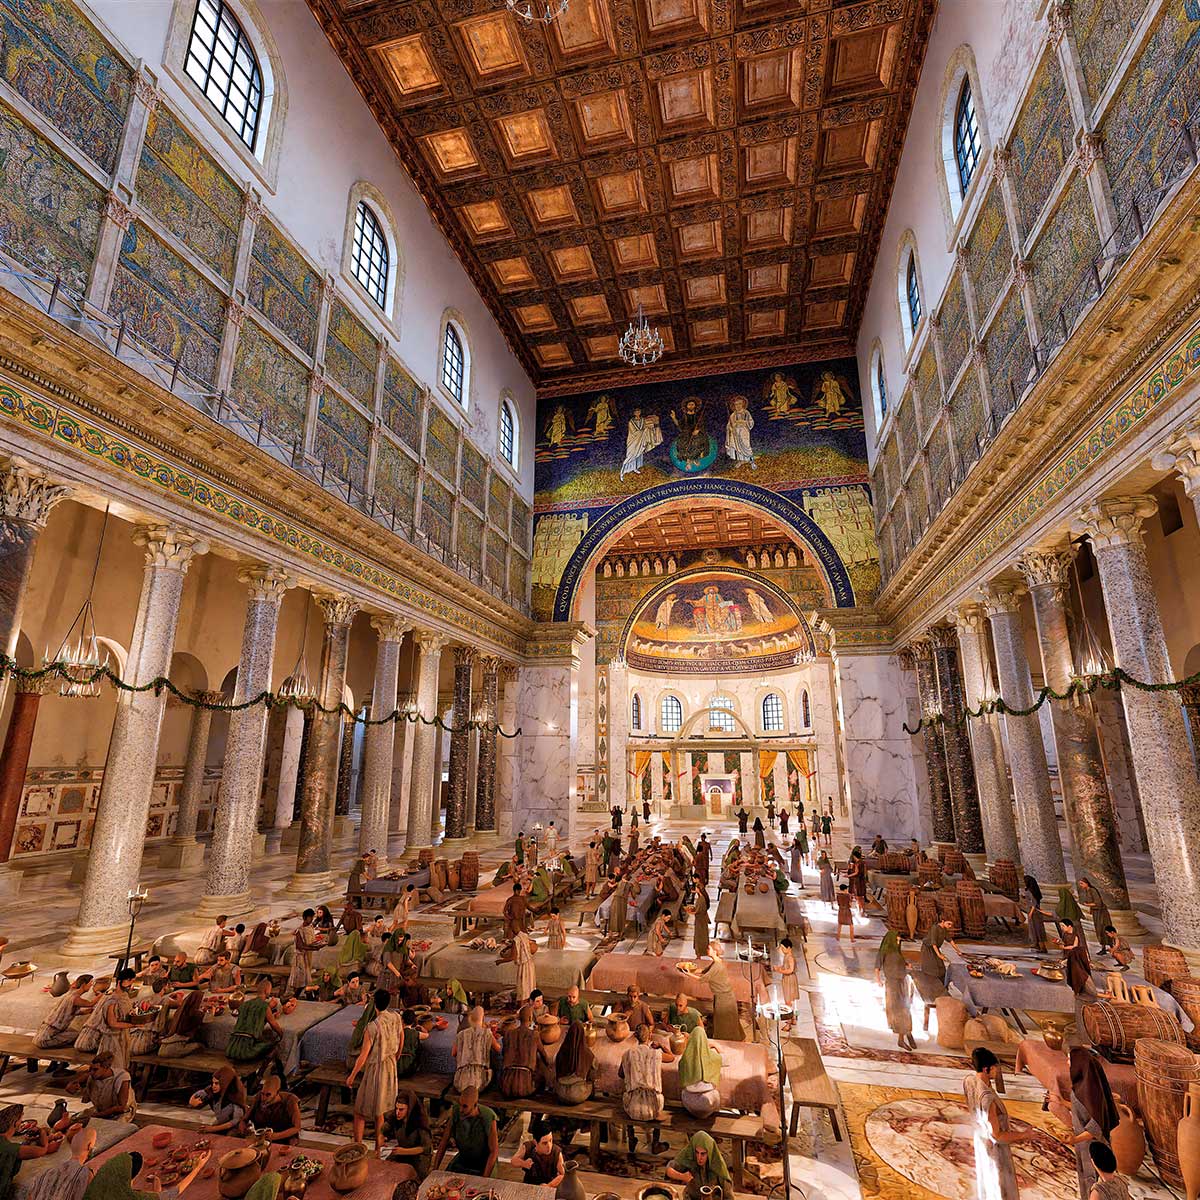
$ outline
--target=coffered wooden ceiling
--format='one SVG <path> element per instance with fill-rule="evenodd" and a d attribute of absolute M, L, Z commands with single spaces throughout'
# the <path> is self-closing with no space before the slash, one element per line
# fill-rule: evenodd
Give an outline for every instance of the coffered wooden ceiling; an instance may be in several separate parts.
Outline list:
<path fill-rule="evenodd" d="M 754 547 L 792 544 L 792 538 L 780 524 L 752 509 L 692 502 L 688 505 L 657 510 L 623 535 L 608 551 L 609 556 L 619 557 L 641 552 L 673 552 L 709 548 Z"/>
<path fill-rule="evenodd" d="M 550 26 L 528 25 L 508 13 L 501 0 L 308 0 L 314 12 L 543 395 L 851 353 L 931 21 L 934 0 L 577 0 Z M 628 369 L 617 359 L 617 339 L 640 303 L 663 332 L 668 351 L 654 368 Z"/>

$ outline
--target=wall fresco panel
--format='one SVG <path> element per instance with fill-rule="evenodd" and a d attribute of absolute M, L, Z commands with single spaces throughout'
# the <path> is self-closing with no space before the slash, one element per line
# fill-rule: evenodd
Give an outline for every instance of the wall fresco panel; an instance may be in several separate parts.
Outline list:
<path fill-rule="evenodd" d="M 484 532 L 484 522 L 482 518 L 460 505 L 459 509 L 456 540 L 456 556 L 477 570 L 481 570 Z"/>
<path fill-rule="evenodd" d="M 413 518 L 417 480 L 417 463 L 386 437 L 380 437 L 376 459 L 375 494 L 377 504 L 387 512 L 395 512 L 398 524 L 410 525 Z"/>
<path fill-rule="evenodd" d="M 926 462 L 933 495 L 939 508 L 942 499 L 949 493 L 951 469 L 947 437 L 947 422 L 942 421 L 934 428 L 926 445 Z"/>
<path fill-rule="evenodd" d="M 361 492 L 365 489 L 371 429 L 371 421 L 330 388 L 324 388 L 318 402 L 318 419 L 314 439 L 314 453 L 339 477 Z"/>
<path fill-rule="evenodd" d="M 421 445 L 421 412 L 422 388 L 408 373 L 398 361 L 389 357 L 386 363 L 383 402 L 383 418 L 385 425 L 403 441 L 413 451 L 419 453 Z"/>
<path fill-rule="evenodd" d="M 318 313 L 321 297 L 321 278 L 310 266 L 297 249 L 266 216 L 260 218 L 255 235 L 247 284 L 249 303 L 308 354 L 313 353 L 318 325 Z"/>
<path fill-rule="evenodd" d="M 902 466 L 905 471 L 913 461 L 919 450 L 919 439 L 914 397 L 911 392 L 903 399 L 895 415 L 895 427 L 900 449 Z"/>
<path fill-rule="evenodd" d="M 428 409 L 426 425 L 425 464 L 434 470 L 445 480 L 453 485 L 456 479 L 456 472 L 460 434 L 457 426 L 441 410 L 437 405 L 431 404 Z"/>
<path fill-rule="evenodd" d="M 512 494 L 510 486 L 499 474 L 494 472 L 491 476 L 489 484 L 488 520 L 499 529 L 507 531 L 509 524 L 509 502 Z"/>
<path fill-rule="evenodd" d="M 522 500 L 514 495 L 512 503 L 510 523 L 510 539 L 514 547 L 523 553 L 528 554 L 530 547 L 530 536 L 531 514 L 529 506 Z"/>
<path fill-rule="evenodd" d="M 529 578 L 529 561 L 516 553 L 511 553 L 509 564 L 508 593 L 517 603 L 524 603 L 528 600 Z"/>
<path fill-rule="evenodd" d="M 1053 49 L 1047 48 L 1019 114 L 1010 142 L 1011 161 L 1016 183 L 1015 192 L 1023 236 L 1029 233 L 1046 204 L 1073 148 L 1074 128 L 1061 72 Z"/>
<path fill-rule="evenodd" d="M 969 368 L 952 397 L 949 405 L 950 428 L 954 441 L 956 456 L 961 467 L 971 465 L 977 457 L 977 441 L 985 427 L 986 417 L 977 375 L 975 368 Z"/>
<path fill-rule="evenodd" d="M 951 277 L 940 312 L 940 322 L 938 333 L 943 355 L 943 360 L 947 381 L 947 386 L 951 386 L 966 360 L 970 346 L 970 328 L 961 274 L 957 269 Z"/>
<path fill-rule="evenodd" d="M 484 512 L 486 501 L 486 459 L 469 440 L 464 439 L 462 446 L 462 466 L 459 489 L 460 495 L 480 511 Z"/>
<path fill-rule="evenodd" d="M 247 418 L 253 421 L 263 420 L 266 432 L 282 443 L 299 443 L 303 435 L 311 370 L 250 319 L 245 319 L 240 330 L 231 385 L 233 399 Z"/>
<path fill-rule="evenodd" d="M 1012 245 L 999 184 L 992 184 L 982 203 L 967 243 L 966 265 L 973 285 L 978 321 L 983 323 L 998 299 L 1011 272 Z"/>
<path fill-rule="evenodd" d="M 1033 358 L 1020 293 L 1014 288 L 1005 299 L 984 338 L 983 346 L 995 419 L 998 424 L 1004 412 L 1011 406 L 1013 393 L 1019 401 L 1032 374 Z"/>
<path fill-rule="evenodd" d="M 375 375 L 378 356 L 378 342 L 342 300 L 336 299 L 331 307 L 324 359 L 326 371 L 335 382 L 366 408 L 373 410 Z"/>
<path fill-rule="evenodd" d="M 912 375 L 913 382 L 912 393 L 916 402 L 922 436 L 926 434 L 939 417 L 942 409 L 941 383 L 932 339 L 928 339 Z"/>
<path fill-rule="evenodd" d="M 485 567 L 485 573 L 488 580 L 497 586 L 502 588 L 506 586 L 507 578 L 507 545 L 503 536 L 494 529 L 488 529 L 487 534 L 487 561 Z"/>

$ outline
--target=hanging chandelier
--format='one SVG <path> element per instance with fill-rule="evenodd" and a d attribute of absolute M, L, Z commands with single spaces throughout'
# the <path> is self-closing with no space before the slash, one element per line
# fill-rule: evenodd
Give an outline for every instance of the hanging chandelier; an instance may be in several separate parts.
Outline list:
<path fill-rule="evenodd" d="M 528 23 L 540 23 L 548 26 L 568 9 L 570 0 L 506 0 L 506 6 L 511 13 Z"/>
<path fill-rule="evenodd" d="M 1080 619 L 1078 645 L 1073 664 L 1073 682 L 1090 689 L 1093 679 L 1108 674 L 1112 669 L 1112 665 L 1089 621 L 1080 580 L 1077 559 L 1071 563 L 1078 603 Z M 1082 696 L 1077 692 L 1073 699 L 1077 705 L 1082 702 Z"/>
<path fill-rule="evenodd" d="M 316 697 L 316 691 L 311 682 L 308 674 L 306 657 L 307 633 L 311 601 L 305 605 L 303 630 L 297 659 L 292 671 L 279 687 L 278 695 L 281 699 L 293 702 L 302 707 L 309 705 Z"/>
<path fill-rule="evenodd" d="M 54 657 L 45 654 L 43 665 L 57 665 L 62 673 L 62 680 L 59 691 L 63 697 L 94 698 L 100 694 L 101 672 L 108 662 L 108 651 L 101 649 L 96 632 L 93 605 L 93 595 L 110 511 L 106 506 L 87 597 L 68 629 Z"/>
<path fill-rule="evenodd" d="M 626 363 L 637 366 L 653 364 L 662 356 L 665 347 L 661 334 L 657 327 L 651 327 L 645 317 L 643 305 L 639 302 L 636 317 L 619 340 L 619 356 Z"/>

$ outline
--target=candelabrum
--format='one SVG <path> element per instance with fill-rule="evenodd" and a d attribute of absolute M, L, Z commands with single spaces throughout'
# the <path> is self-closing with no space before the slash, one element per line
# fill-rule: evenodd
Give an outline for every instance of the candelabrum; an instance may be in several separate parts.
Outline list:
<path fill-rule="evenodd" d="M 537 23 L 548 25 L 568 10 L 570 0 L 506 0 L 506 6 L 511 13 L 530 24 Z"/>
<path fill-rule="evenodd" d="M 645 316 L 643 306 L 639 303 L 636 317 L 620 339 L 618 349 L 620 359 L 631 365 L 648 365 L 657 361 L 662 355 L 665 348 L 662 336 L 657 327 L 651 327 Z"/>
<path fill-rule="evenodd" d="M 136 921 L 148 897 L 148 890 L 139 883 L 136 887 L 128 892 L 127 897 L 128 910 L 130 914 L 130 922 L 125 953 L 118 965 L 118 970 L 124 969 L 132 954 L 132 946 Z"/>

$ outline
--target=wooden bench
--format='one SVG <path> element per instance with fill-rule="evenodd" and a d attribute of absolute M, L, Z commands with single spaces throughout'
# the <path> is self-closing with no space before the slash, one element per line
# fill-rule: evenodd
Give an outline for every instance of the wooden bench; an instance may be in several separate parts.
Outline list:
<path fill-rule="evenodd" d="M 602 902 L 601 898 L 598 894 L 586 899 L 585 899 L 581 906 L 577 925 L 577 929 L 583 926 L 585 917 L 592 918 L 591 922 L 594 926 L 596 915 Z"/>
<path fill-rule="evenodd" d="M 840 1106 L 840 1097 L 835 1085 L 826 1073 L 816 1041 L 808 1038 L 794 1038 L 785 1043 L 784 1064 L 792 1099 L 790 1112 L 789 1135 L 796 1137 L 800 1108 L 813 1108 L 823 1110 L 828 1114 L 835 1139 L 840 1142 L 842 1138 L 837 1114 Z"/>
<path fill-rule="evenodd" d="M 296 1081 L 316 1084 L 319 1088 L 315 1119 L 318 1127 L 326 1122 L 333 1087 L 345 1087 L 350 1068 L 338 1063 L 327 1063 L 303 1074 Z M 432 1074 L 416 1074 L 399 1078 L 399 1084 L 401 1091 L 410 1091 L 422 1100 L 443 1100 L 452 1087 L 452 1077 Z"/>
<path fill-rule="evenodd" d="M 142 959 L 153 952 L 153 942 L 141 942 L 132 946 L 127 953 L 122 950 L 115 951 L 107 955 L 108 959 L 118 961 L 133 961 L 134 970 L 140 972 L 142 968 Z"/>
<path fill-rule="evenodd" d="M 86 1054 L 72 1046 L 49 1049 L 37 1047 L 31 1034 L 5 1033 L 0 1035 L 0 1081 L 5 1076 L 12 1058 L 24 1059 L 35 1064 L 35 1070 L 40 1060 L 66 1062 L 73 1065 L 85 1065 L 92 1060 L 93 1054 Z"/>

